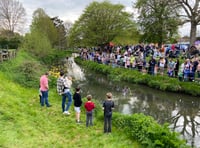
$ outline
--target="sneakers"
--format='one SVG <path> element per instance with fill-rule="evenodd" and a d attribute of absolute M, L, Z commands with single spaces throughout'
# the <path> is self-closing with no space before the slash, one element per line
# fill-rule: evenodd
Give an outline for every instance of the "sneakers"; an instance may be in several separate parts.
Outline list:
<path fill-rule="evenodd" d="M 79 124 L 83 123 L 79 120 L 80 121 L 76 120 L 77 125 L 78 124 Z"/>
<path fill-rule="evenodd" d="M 66 111 L 64 111 L 63 114 L 68 115 L 70 115 L 70 112 Z"/>

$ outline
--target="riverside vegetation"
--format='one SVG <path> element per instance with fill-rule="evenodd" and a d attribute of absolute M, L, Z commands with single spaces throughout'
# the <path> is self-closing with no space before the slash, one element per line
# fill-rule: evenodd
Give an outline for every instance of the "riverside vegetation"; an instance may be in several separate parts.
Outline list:
<path fill-rule="evenodd" d="M 84 61 L 79 58 L 76 58 L 75 61 L 79 64 L 92 70 L 96 72 L 101 73 L 108 76 L 109 79 L 113 81 L 125 81 L 131 83 L 140 84 L 148 86 L 159 90 L 186 94 L 194 96 L 200 96 L 200 84 L 196 82 L 187 82 L 179 81 L 178 78 L 171 78 L 167 76 L 161 76 L 159 75 L 153 76 L 146 73 L 142 73 L 137 71 L 138 70 L 132 70 L 124 68 L 112 68 L 111 66 L 103 64 L 98 64 L 97 62 L 89 61 Z"/>
<path fill-rule="evenodd" d="M 144 116 L 143 114 L 125 115 L 117 113 L 113 113 L 113 129 L 112 134 L 103 134 L 103 113 L 101 109 L 101 105 L 93 99 L 97 105 L 95 112 L 94 126 L 86 129 L 85 122 L 85 110 L 82 108 L 81 118 L 84 124 L 76 124 L 75 120 L 75 116 L 72 105 L 70 109 L 72 114 L 69 116 L 64 116 L 61 111 L 61 98 L 56 91 L 56 78 L 50 76 L 50 82 L 49 101 L 53 106 L 50 108 L 41 108 L 39 103 L 38 90 L 39 76 L 50 67 L 46 67 L 42 64 L 38 60 L 22 50 L 18 52 L 16 59 L 14 59 L 0 64 L 0 80 L 1 78 L 0 93 L 0 127 L 1 131 L 0 136 L 0 147 L 7 147 L 11 148 L 20 147 L 22 148 L 35 147 L 88 147 L 125 148 L 133 148 L 148 147 L 152 148 L 156 147 L 171 148 L 190 147 L 186 145 L 185 141 L 180 139 L 178 134 L 169 130 L 166 124 L 162 126 L 157 123 L 152 117 Z M 52 57 L 47 57 L 48 61 L 54 61 Z M 56 58 L 61 58 L 63 55 L 57 55 Z M 83 103 L 87 99 L 83 97 Z M 62 54 L 66 56 L 66 52 Z"/>

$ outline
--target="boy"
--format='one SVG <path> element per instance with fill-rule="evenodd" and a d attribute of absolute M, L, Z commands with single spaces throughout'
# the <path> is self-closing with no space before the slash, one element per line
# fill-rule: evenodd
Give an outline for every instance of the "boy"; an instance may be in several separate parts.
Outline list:
<path fill-rule="evenodd" d="M 111 133 L 111 125 L 112 115 L 112 111 L 114 108 L 114 102 L 112 100 L 112 93 L 108 92 L 106 95 L 107 99 L 103 102 L 104 118 L 104 133 Z"/>
<path fill-rule="evenodd" d="M 93 126 L 93 109 L 95 108 L 95 104 L 91 101 L 92 97 L 91 95 L 88 95 L 87 98 L 88 101 L 86 102 L 84 106 L 86 110 L 86 127 L 90 126 L 88 125 Z"/>
<path fill-rule="evenodd" d="M 80 123 L 80 112 L 81 112 L 80 108 L 82 104 L 82 102 L 80 92 L 80 88 L 78 87 L 77 86 L 76 91 L 73 96 L 74 103 L 74 107 L 76 114 L 76 122 L 79 123 Z"/>

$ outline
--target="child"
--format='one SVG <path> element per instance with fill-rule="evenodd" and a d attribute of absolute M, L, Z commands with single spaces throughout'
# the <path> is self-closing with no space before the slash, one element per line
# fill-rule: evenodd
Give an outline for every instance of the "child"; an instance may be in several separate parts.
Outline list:
<path fill-rule="evenodd" d="M 88 95 L 87 98 L 88 101 L 86 102 L 84 106 L 86 110 L 86 127 L 90 126 L 88 125 L 93 126 L 93 109 L 95 108 L 95 104 L 91 101 L 92 97 L 91 95 Z"/>
<path fill-rule="evenodd" d="M 76 91 L 73 96 L 74 103 L 74 107 L 76 114 L 76 122 L 79 123 L 80 123 L 80 112 L 81 112 L 80 108 L 82 104 L 82 102 L 80 92 L 80 88 L 78 87 L 77 86 Z"/>
<path fill-rule="evenodd" d="M 111 133 L 111 125 L 112 115 L 112 111 L 114 108 L 114 102 L 112 100 L 112 93 L 108 92 L 106 95 L 107 99 L 103 102 L 104 118 L 104 133 Z"/>
<path fill-rule="evenodd" d="M 40 89 L 40 84 L 39 87 L 39 93 L 40 105 L 41 103 L 42 93 Z"/>

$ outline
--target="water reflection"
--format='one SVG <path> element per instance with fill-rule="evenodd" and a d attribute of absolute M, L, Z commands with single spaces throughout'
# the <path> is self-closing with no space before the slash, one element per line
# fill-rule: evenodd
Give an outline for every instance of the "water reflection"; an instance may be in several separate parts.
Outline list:
<path fill-rule="evenodd" d="M 89 93 L 93 95 L 93 97 L 98 99 L 101 103 L 105 98 L 106 92 L 111 91 L 113 94 L 113 98 L 115 102 L 116 106 L 115 110 L 124 114 L 143 113 L 146 115 L 149 115 L 153 117 L 161 124 L 168 122 L 170 124 L 170 128 L 180 133 L 184 139 L 187 139 L 189 145 L 193 147 L 200 147 L 200 141 L 199 143 L 200 135 L 200 114 L 199 107 L 200 103 L 199 98 L 183 95 L 163 92 L 148 88 L 148 87 L 129 84 L 121 82 L 115 83 L 108 80 L 103 76 L 95 74 L 92 74 L 91 72 L 85 75 L 87 80 L 88 81 L 84 81 L 82 88 L 83 92 L 83 96 L 85 96 Z"/>
<path fill-rule="evenodd" d="M 199 109 L 200 105 L 200 98 L 197 98 L 185 95 L 180 94 L 168 93 L 159 91 L 143 86 L 131 84 L 120 82 L 115 82 L 110 81 L 103 76 L 92 72 L 85 73 L 86 80 L 82 81 L 77 83 L 79 84 L 73 83 L 76 85 L 81 85 L 82 92 L 82 96 L 86 96 L 87 94 L 91 94 L 95 98 L 101 103 L 105 98 L 105 94 L 109 91 L 113 92 L 113 97 L 116 106 L 115 110 L 124 114 L 143 113 L 151 116 L 161 124 L 168 122 L 170 124 L 170 128 L 180 133 L 183 138 L 187 140 L 188 144 L 194 147 L 200 147 L 200 113 Z"/>

